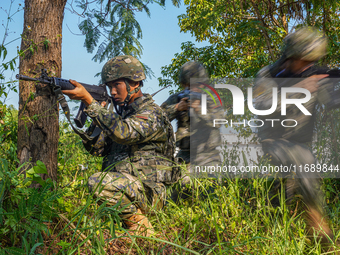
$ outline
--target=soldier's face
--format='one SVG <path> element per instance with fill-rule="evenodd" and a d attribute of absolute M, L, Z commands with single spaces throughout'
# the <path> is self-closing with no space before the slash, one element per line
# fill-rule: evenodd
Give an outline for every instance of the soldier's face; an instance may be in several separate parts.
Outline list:
<path fill-rule="evenodd" d="M 286 66 L 285 68 L 289 69 L 291 72 L 296 73 L 300 73 L 302 72 L 315 62 L 309 61 L 307 61 L 299 59 L 291 59 L 285 62 Z"/>
<path fill-rule="evenodd" d="M 111 94 L 115 101 L 118 105 L 122 104 L 127 96 L 128 92 L 127 93 L 126 85 L 123 79 L 119 79 L 121 80 L 112 81 L 107 83 L 107 85 L 109 88 Z"/>

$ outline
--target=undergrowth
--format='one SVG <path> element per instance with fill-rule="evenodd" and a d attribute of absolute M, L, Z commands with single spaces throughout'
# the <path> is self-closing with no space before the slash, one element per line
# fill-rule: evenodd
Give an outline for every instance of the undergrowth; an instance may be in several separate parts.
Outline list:
<path fill-rule="evenodd" d="M 88 177 L 101 169 L 101 159 L 89 155 L 84 149 L 80 138 L 73 133 L 66 122 L 60 123 L 60 138 L 58 150 L 58 182 L 54 183 L 50 180 L 42 180 L 39 174 L 47 172 L 45 166 L 40 161 L 24 175 L 16 159 L 16 148 L 17 112 L 13 109 L 6 109 L 0 118 L 4 125 L 0 125 L 0 141 L 2 145 L 0 151 L 0 240 L 1 254 L 213 254 L 326 254 L 327 250 L 322 250 L 317 238 L 306 235 L 306 224 L 301 207 L 302 202 L 286 206 L 284 190 L 279 194 L 279 204 L 271 205 L 269 192 L 273 181 L 266 179 L 193 179 L 185 188 L 178 183 L 168 190 L 170 198 L 171 189 L 179 189 L 188 193 L 175 201 L 168 199 L 166 206 L 163 210 L 154 212 L 150 219 L 156 231 L 153 237 L 139 237 L 125 231 L 120 220 L 118 206 L 109 207 L 104 204 L 98 205 L 87 187 Z M 339 182 L 335 179 L 323 179 L 327 212 L 336 240 L 339 238 L 339 221 L 340 203 L 337 193 Z M 41 189 L 30 188 L 31 182 L 40 182 Z"/>

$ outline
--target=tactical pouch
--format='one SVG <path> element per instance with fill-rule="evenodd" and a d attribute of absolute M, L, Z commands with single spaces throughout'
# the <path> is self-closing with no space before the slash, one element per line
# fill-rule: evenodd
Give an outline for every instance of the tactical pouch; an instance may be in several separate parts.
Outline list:
<path fill-rule="evenodd" d="M 179 142 L 178 140 L 177 146 L 181 149 L 190 149 L 190 136 L 185 136 L 187 137 L 183 137 Z"/>
<path fill-rule="evenodd" d="M 152 215 L 156 211 L 163 209 L 165 203 L 166 197 L 166 189 L 164 185 L 160 184 L 158 184 L 150 180 L 146 179 L 147 180 L 142 180 L 143 188 L 144 189 L 140 191 L 147 197 L 148 206 L 144 209 L 144 213 L 148 213 Z M 152 210 L 148 210 L 150 207 L 154 209 Z"/>

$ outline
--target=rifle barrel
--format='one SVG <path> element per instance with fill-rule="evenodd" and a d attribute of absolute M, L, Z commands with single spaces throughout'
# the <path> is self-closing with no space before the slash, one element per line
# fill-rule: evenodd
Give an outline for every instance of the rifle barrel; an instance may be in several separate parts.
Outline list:
<path fill-rule="evenodd" d="M 32 78 L 24 75 L 18 74 L 16 75 L 16 79 L 20 80 L 31 81 L 38 81 L 38 79 L 36 78 Z"/>

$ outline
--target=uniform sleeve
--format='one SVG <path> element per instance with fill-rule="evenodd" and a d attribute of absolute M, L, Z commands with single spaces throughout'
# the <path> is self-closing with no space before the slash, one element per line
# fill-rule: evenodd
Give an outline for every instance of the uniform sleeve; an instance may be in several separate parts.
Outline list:
<path fill-rule="evenodd" d="M 195 124 L 203 125 L 202 124 L 212 127 L 214 126 L 214 119 L 224 119 L 225 117 L 224 111 L 222 106 L 218 103 L 216 104 L 211 100 L 207 100 L 207 114 L 201 114 L 201 105 L 199 105 L 196 109 L 192 108 L 190 108 L 190 123 L 193 125 L 192 128 L 195 128 Z"/>
<path fill-rule="evenodd" d="M 99 126 L 102 129 L 105 136 L 110 138 L 113 141 L 120 144 L 136 144 L 145 142 L 153 138 L 158 134 L 163 132 L 162 123 L 160 116 L 162 116 L 161 108 L 147 107 L 144 111 L 134 115 L 125 119 L 120 116 L 114 112 L 108 110 L 101 106 L 97 101 L 93 100 L 93 101 L 88 107 L 85 111 Z"/>
<path fill-rule="evenodd" d="M 339 81 L 339 79 L 331 78 L 324 78 L 319 81 L 319 87 L 318 92 L 317 99 L 320 104 L 324 104 L 327 108 L 328 110 L 338 108 L 340 108 L 340 90 L 335 90 L 335 86 Z"/>
<path fill-rule="evenodd" d="M 269 119 L 276 118 L 281 118 L 281 87 L 291 87 L 291 84 L 288 84 L 292 81 L 290 79 L 282 80 L 285 78 L 275 78 L 269 77 L 269 71 L 268 67 L 266 67 L 260 70 L 254 83 L 255 83 L 253 91 L 253 105 L 255 109 L 260 110 L 268 110 L 272 107 L 273 103 L 273 88 L 277 89 L 276 95 L 277 103 L 276 108 L 274 112 L 270 114 L 265 116 L 265 117 Z M 287 99 L 297 99 L 305 96 L 300 93 L 287 93 Z M 292 104 L 288 104 L 287 106 L 286 112 L 296 111 L 296 106 Z M 278 86 L 276 79 L 280 79 L 280 86 Z M 301 78 L 301 82 L 305 81 Z M 285 86 L 284 84 L 288 82 Z"/>
<path fill-rule="evenodd" d="M 255 80 L 255 84 L 253 90 L 254 108 L 258 110 L 267 110 L 271 108 L 273 103 L 273 88 L 277 88 L 277 105 L 276 109 L 272 114 L 268 115 L 266 115 L 266 118 L 274 118 L 281 115 L 281 92 L 276 83 L 275 83 L 273 78 L 269 78 L 261 77 Z"/>
<path fill-rule="evenodd" d="M 281 91 L 280 87 L 304 87 L 306 83 L 311 82 L 312 77 L 303 78 L 299 78 L 298 82 L 294 84 L 296 81 L 289 79 L 281 80 L 284 78 L 270 78 L 266 77 L 265 70 L 261 70 L 258 76 L 255 81 L 255 84 L 253 92 L 254 104 L 255 109 L 260 110 L 267 110 L 271 108 L 273 103 L 273 88 L 277 87 L 277 103 L 276 110 L 271 114 L 266 116 L 266 118 L 277 118 L 281 116 Z M 319 84 L 319 91 L 311 93 L 311 99 L 302 105 L 310 112 L 312 113 L 316 98 L 320 103 L 327 105 L 331 101 L 331 97 L 329 91 L 330 86 L 326 84 L 328 79 L 323 79 L 318 82 Z M 293 104 L 288 104 L 285 112 L 293 112 L 296 114 L 300 114 L 300 110 Z M 306 97 L 301 93 L 287 93 L 286 95 L 288 99 L 298 99 Z M 277 85 L 277 79 L 280 79 L 280 86 Z M 293 86 L 289 83 L 293 82 Z"/>
<path fill-rule="evenodd" d="M 176 105 L 178 102 L 177 98 L 177 94 L 175 94 L 171 96 L 161 105 L 161 107 L 168 117 L 170 121 L 174 120 L 177 117 L 178 113 L 177 108 L 176 110 Z"/>

